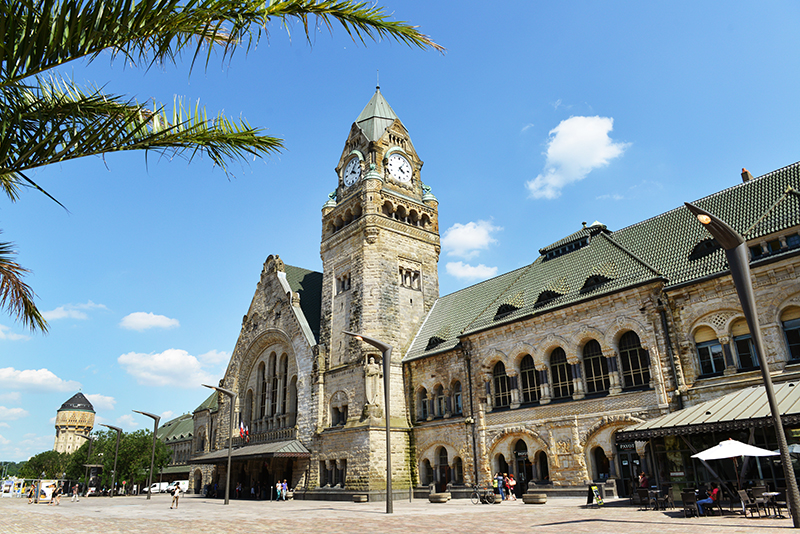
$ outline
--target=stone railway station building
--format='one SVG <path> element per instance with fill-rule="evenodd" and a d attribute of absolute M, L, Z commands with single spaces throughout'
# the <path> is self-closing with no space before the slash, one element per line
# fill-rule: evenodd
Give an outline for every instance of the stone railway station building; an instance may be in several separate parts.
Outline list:
<path fill-rule="evenodd" d="M 758 364 L 722 249 L 684 206 L 620 230 L 584 223 L 558 242 L 541 247 L 534 263 L 440 298 L 437 267 L 439 252 L 438 202 L 422 179 L 422 162 L 406 129 L 378 89 L 351 127 L 336 167 L 338 184 L 322 207 L 321 273 L 286 265 L 277 254 L 267 258 L 221 386 L 236 392 L 231 485 L 269 487 L 286 478 L 297 499 L 348 499 L 355 493 L 368 493 L 372 499 L 385 499 L 385 417 L 391 418 L 394 498 L 408 495 L 409 486 L 436 489 L 488 482 L 495 472 L 515 473 L 520 494 L 530 483 L 584 490 L 585 481 L 610 481 L 623 495 L 646 462 L 646 443 L 617 444 L 615 434 L 642 422 L 760 383 Z M 694 203 L 725 220 L 747 239 L 768 363 L 777 383 L 800 379 L 800 163 L 755 178 L 743 170 L 742 182 Z M 225 486 L 230 400 L 215 393 L 194 412 L 191 483 L 196 491 L 207 485 Z M 384 406 L 381 355 L 365 343 L 342 334 L 355 331 L 392 345 L 390 407 Z M 240 426 L 250 431 L 241 439 Z"/>

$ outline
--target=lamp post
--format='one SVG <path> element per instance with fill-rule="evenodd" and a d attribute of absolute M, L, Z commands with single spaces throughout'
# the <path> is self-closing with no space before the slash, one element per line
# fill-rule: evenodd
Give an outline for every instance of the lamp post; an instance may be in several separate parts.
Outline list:
<path fill-rule="evenodd" d="M 120 438 L 122 432 L 121 428 L 115 426 L 103 424 L 102 425 L 117 432 L 117 436 L 115 452 L 114 468 L 112 474 L 111 497 L 113 497 L 115 490 L 115 481 L 117 466 L 118 453 Z"/>
<path fill-rule="evenodd" d="M 792 517 L 794 528 L 800 528 L 800 497 L 783 426 L 769 370 L 765 356 L 766 353 L 757 315 L 754 294 L 751 279 L 747 245 L 743 237 L 723 221 L 706 211 L 689 203 L 684 203 L 712 235 L 725 251 L 732 277 L 748 327 L 753 338 L 768 401 L 772 415 L 780 451 L 782 467 L 787 486 L 787 499 Z"/>
<path fill-rule="evenodd" d="M 157 433 L 158 425 L 161 417 L 154 414 L 136 410 L 132 410 L 136 413 L 144 415 L 153 419 L 154 423 L 153 439 L 151 457 L 151 461 L 148 479 L 147 492 L 147 500 L 151 500 L 151 493 L 150 489 L 152 485 L 152 477 L 154 466 L 154 457 L 156 445 Z"/>
<path fill-rule="evenodd" d="M 230 482 L 231 466 L 232 438 L 233 428 L 234 407 L 237 394 L 229 390 L 220 387 L 203 384 L 203 386 L 217 391 L 227 396 L 230 400 L 229 430 L 228 437 L 228 448 L 227 465 L 226 478 L 225 497 L 224 504 L 229 505 Z"/>
<path fill-rule="evenodd" d="M 391 346 L 379 340 L 355 333 L 347 331 L 343 331 L 344 334 L 353 337 L 381 350 L 382 354 L 384 389 L 385 416 L 386 448 L 386 514 L 393 513 L 392 484 L 391 457 L 390 412 L 390 362 L 392 350 Z"/>
<path fill-rule="evenodd" d="M 89 468 L 91 453 L 92 446 L 94 438 L 91 434 L 81 436 L 89 441 L 89 443 L 86 460 L 85 469 L 85 473 L 84 482 L 86 485 L 86 490 L 88 493 L 88 484 L 89 480 L 88 476 Z"/>

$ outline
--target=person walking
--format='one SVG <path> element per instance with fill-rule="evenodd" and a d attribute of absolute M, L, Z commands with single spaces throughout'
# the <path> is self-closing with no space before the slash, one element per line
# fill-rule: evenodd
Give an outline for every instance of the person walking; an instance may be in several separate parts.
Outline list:
<path fill-rule="evenodd" d="M 498 472 L 495 477 L 496 483 L 497 488 L 500 496 L 501 501 L 505 500 L 504 487 L 504 479 L 502 473 Z"/>
<path fill-rule="evenodd" d="M 179 499 L 182 493 L 180 483 L 177 483 L 174 487 L 174 488 L 172 503 L 169 509 L 173 509 L 173 505 L 177 510 L 178 506 Z"/>
<path fill-rule="evenodd" d="M 281 487 L 282 491 L 283 500 L 286 501 L 288 497 L 288 486 L 287 481 L 288 480 L 284 479 Z"/>
<path fill-rule="evenodd" d="M 276 495 L 276 501 L 280 501 L 281 499 L 281 493 L 282 485 L 280 480 L 278 480 L 275 485 Z"/>
<path fill-rule="evenodd" d="M 72 497 L 71 501 L 74 502 L 79 502 L 79 486 L 77 482 L 72 488 Z"/>

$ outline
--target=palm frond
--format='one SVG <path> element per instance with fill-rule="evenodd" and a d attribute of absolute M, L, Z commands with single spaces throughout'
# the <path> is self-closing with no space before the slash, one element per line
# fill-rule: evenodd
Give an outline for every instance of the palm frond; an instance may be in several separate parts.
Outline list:
<path fill-rule="evenodd" d="M 226 57 L 242 46 L 248 47 L 268 34 L 267 26 L 271 19 L 280 19 L 285 25 L 291 20 L 301 21 L 306 37 L 310 39 L 309 18 L 316 18 L 329 28 L 337 21 L 354 40 L 392 38 L 407 45 L 422 48 L 444 49 L 407 22 L 391 20 L 381 7 L 358 2 L 322 0 L 291 0 L 280 2 L 257 0 L 18 0 L 0 5 L 0 84 L 18 81 L 78 58 L 86 57 L 93 58 L 105 50 L 123 54 L 133 63 L 150 58 L 155 62 L 173 61 L 188 47 L 193 48 L 195 58 L 207 44 L 206 64 L 210 59 L 214 45 L 222 46 Z"/>
<path fill-rule="evenodd" d="M 35 295 L 29 286 L 22 281 L 22 277 L 30 272 L 21 266 L 13 259 L 16 255 L 12 243 L 0 242 L 0 308 L 4 309 L 21 321 L 24 327 L 34 330 L 38 329 L 47 333 L 47 323 L 33 301 Z"/>
<path fill-rule="evenodd" d="M 248 156 L 261 157 L 282 149 L 281 140 L 263 134 L 263 130 L 251 127 L 244 119 L 234 120 L 221 115 L 209 119 L 205 110 L 196 104 L 192 110 L 177 98 L 169 115 L 160 105 L 144 105 L 105 93 L 96 87 L 86 92 L 65 78 L 37 79 L 39 85 L 35 87 L 17 85 L 0 87 L 0 96 L 7 105 L 0 108 L 0 175 L 9 175 L 45 165 L 77 158 L 124 150 L 153 150 L 186 157 L 190 160 L 197 155 L 206 156 L 227 172 L 227 164 L 233 160 L 245 160 Z"/>

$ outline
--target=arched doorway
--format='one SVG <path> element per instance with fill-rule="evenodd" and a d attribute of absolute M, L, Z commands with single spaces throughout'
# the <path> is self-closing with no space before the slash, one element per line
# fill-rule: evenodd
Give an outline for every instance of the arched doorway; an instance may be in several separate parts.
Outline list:
<path fill-rule="evenodd" d="M 515 464 L 514 475 L 516 479 L 515 494 L 519 497 L 526 492 L 528 482 L 533 479 L 533 466 L 529 459 L 527 445 L 524 440 L 520 439 L 516 443 L 514 447 L 514 460 Z"/>
<path fill-rule="evenodd" d="M 598 446 L 593 449 L 593 477 L 595 481 L 603 482 L 609 478 L 610 464 L 609 460 L 604 451 L 603 448 Z"/>
<path fill-rule="evenodd" d="M 202 481 L 202 475 L 201 471 L 197 468 L 194 475 L 194 494 L 203 494 Z"/>
<path fill-rule="evenodd" d="M 445 447 L 440 447 L 436 457 L 436 492 L 445 492 L 447 484 L 450 482 L 450 470 L 447 451 Z"/>
<path fill-rule="evenodd" d="M 543 484 L 550 484 L 549 473 L 548 459 L 545 451 L 539 451 L 535 454 L 533 466 L 533 479 L 536 483 Z"/>

